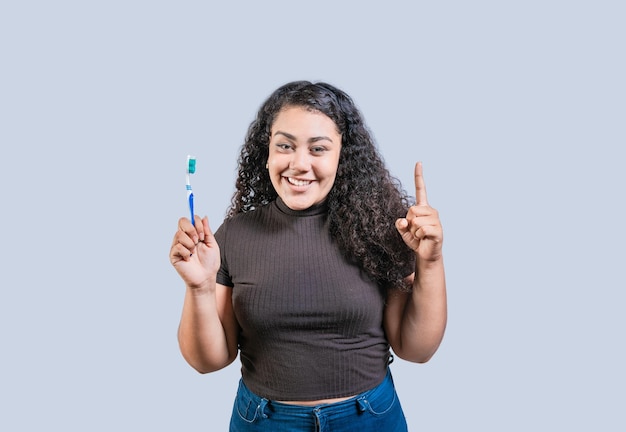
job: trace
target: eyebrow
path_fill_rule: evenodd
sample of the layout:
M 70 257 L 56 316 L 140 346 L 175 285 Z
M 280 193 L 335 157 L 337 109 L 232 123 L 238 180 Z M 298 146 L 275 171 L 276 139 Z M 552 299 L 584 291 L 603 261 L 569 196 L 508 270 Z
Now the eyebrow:
M 332 143 L 332 139 L 326 136 L 319 136 L 315 137 L 311 137 L 308 141 L 310 143 L 314 143 L 320 141 L 326 140 Z M 293 135 L 286 132 L 280 131 L 275 131 L 274 136 L 278 135 L 282 135 L 289 139 L 289 140 L 296 141 L 296 137 Z

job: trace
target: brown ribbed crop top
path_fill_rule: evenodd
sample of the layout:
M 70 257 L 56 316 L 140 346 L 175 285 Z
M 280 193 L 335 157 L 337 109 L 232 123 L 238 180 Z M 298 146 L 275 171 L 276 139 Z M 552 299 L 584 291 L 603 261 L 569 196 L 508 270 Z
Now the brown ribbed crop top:
M 329 234 L 325 204 L 320 204 L 303 211 L 292 211 L 278 198 L 274 203 L 250 212 L 239 214 L 224 222 L 215 234 L 221 251 L 221 266 L 216 282 L 233 288 L 232 294 L 234 311 L 240 327 L 239 344 L 243 381 L 255 394 L 274 400 L 315 400 L 353 395 L 374 387 L 384 379 L 389 357 L 389 346 L 382 327 L 384 295 L 377 283 L 371 280 L 356 266 L 344 258 Z

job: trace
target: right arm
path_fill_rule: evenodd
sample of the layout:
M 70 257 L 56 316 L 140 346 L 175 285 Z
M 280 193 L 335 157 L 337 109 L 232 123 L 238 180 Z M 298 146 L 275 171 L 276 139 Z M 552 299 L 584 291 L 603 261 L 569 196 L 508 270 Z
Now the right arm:
M 186 290 L 184 304 L 178 334 L 178 340 L 182 355 L 190 365 L 200 373 L 208 373 L 224 368 L 236 359 L 238 348 L 237 336 L 238 326 L 232 307 L 231 288 L 216 283 L 216 278 L 220 265 L 219 247 L 209 227 L 207 218 L 196 217 L 195 226 L 186 218 L 181 218 L 170 251 L 170 261 L 186 284 Z

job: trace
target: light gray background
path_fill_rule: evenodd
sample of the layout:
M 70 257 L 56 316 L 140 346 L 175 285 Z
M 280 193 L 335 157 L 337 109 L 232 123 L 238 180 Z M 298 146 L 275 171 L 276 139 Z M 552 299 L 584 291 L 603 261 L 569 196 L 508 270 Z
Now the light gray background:
M 364 2 L 360 1 L 266 2 L 131 1 L 4 1 L 0 7 L 1 270 L 0 275 L 0 429 L 10 431 L 62 430 L 67 431 L 225 431 L 240 370 L 238 361 L 223 371 L 201 377 L 180 357 L 175 336 L 184 290 L 167 257 L 178 217 L 186 215 L 184 172 L 186 154 L 195 154 L 199 162 L 193 181 L 198 213 L 208 215 L 214 229 L 220 224 L 232 193 L 238 148 L 259 104 L 279 85 L 295 79 L 325 80 L 346 90 L 360 106 L 392 172 L 412 191 L 413 162 L 422 159 L 431 204 L 440 210 L 444 228 L 450 316 L 446 339 L 435 357 L 425 366 L 396 360 L 392 368 L 412 431 L 624 430 L 624 251 L 625 235 L 623 147 L 626 142 L 625 6 L 619 1 L 520 1 Z

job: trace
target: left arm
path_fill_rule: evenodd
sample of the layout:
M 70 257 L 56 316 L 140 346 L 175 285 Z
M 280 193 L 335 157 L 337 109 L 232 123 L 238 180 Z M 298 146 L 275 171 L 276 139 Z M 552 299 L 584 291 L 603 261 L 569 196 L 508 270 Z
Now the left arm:
M 412 286 L 412 292 L 405 292 L 394 289 L 389 289 L 385 310 L 384 325 L 388 340 L 393 350 L 399 357 L 409 361 L 423 363 L 429 360 L 437 350 L 443 338 L 447 321 L 447 304 L 445 276 L 442 251 L 443 231 L 437 211 L 428 205 L 422 171 L 421 163 L 417 163 L 415 169 L 416 205 L 410 208 L 405 218 L 401 218 L 396 221 L 396 227 L 407 245 L 416 253 L 416 271 L 405 281 Z

